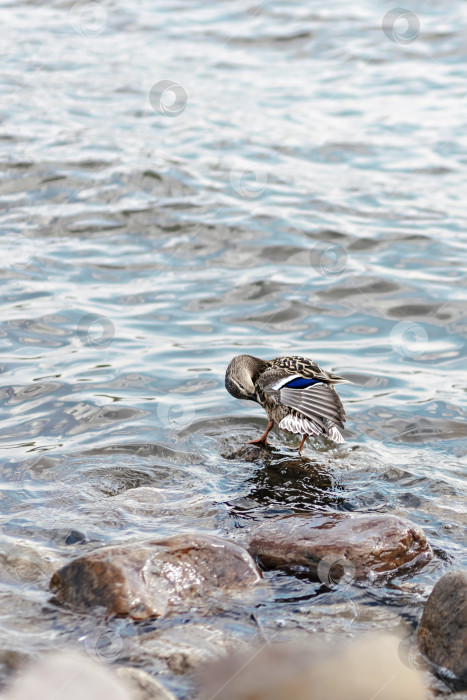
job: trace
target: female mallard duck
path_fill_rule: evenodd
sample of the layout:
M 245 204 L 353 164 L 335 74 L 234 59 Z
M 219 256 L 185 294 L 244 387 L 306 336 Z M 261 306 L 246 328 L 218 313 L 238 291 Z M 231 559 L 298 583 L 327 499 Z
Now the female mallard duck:
M 345 412 L 341 401 L 333 385 L 346 379 L 323 370 L 314 362 L 306 358 L 298 356 L 280 357 L 267 361 L 248 355 L 240 355 L 233 358 L 226 371 L 225 384 L 227 391 L 236 398 L 257 401 L 266 411 L 269 421 L 265 432 L 260 438 L 250 441 L 251 444 L 267 444 L 267 437 L 275 422 L 281 429 L 303 436 L 298 449 L 300 453 L 308 435 L 323 435 L 341 444 L 344 440 L 337 427 L 344 428 Z

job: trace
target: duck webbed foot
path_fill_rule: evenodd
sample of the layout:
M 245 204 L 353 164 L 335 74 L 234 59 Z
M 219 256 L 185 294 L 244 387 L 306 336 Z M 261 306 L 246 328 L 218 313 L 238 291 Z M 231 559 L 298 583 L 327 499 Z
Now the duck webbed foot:
M 268 434 L 274 425 L 274 421 L 269 421 L 265 432 L 260 438 L 254 440 L 248 441 L 244 444 L 252 444 L 263 445 L 267 446 L 268 444 L 267 438 Z

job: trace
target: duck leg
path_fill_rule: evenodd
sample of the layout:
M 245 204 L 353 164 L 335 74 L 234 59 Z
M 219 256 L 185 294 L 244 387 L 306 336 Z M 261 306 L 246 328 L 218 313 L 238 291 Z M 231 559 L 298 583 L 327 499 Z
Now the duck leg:
M 306 440 L 308 436 L 308 435 L 304 434 L 303 437 L 299 447 L 298 448 L 298 453 L 301 454 L 302 449 Z
M 268 444 L 267 439 L 268 434 L 274 425 L 274 421 L 269 421 L 265 432 L 261 437 L 255 440 L 249 441 L 244 444 L 262 444 L 266 446 Z

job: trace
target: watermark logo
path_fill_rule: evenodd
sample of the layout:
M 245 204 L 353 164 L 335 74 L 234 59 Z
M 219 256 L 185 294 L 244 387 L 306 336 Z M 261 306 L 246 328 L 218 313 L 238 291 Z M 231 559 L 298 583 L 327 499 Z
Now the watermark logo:
M 409 10 L 402 8 L 394 8 L 386 13 L 382 21 L 382 28 L 384 33 L 389 40 L 398 44 L 409 44 L 416 40 L 420 33 L 420 22 L 418 16 Z
M 102 663 L 112 663 L 118 660 L 122 653 L 123 649 L 123 638 L 114 630 L 104 626 L 99 626 L 84 638 L 84 647 L 87 653 L 94 659 Z
M 320 274 L 327 277 L 338 276 L 344 272 L 347 266 L 348 260 L 348 255 L 346 249 L 338 243 L 332 242 L 326 242 L 322 241 L 315 244 L 310 250 L 309 257 L 311 266 Z
M 163 426 L 175 432 L 181 431 L 193 422 L 196 411 L 192 400 L 187 394 L 171 393 L 165 396 L 163 401 L 158 404 L 157 409 L 158 417 Z
M 267 174 L 258 168 L 246 168 L 242 169 L 233 167 L 230 171 L 229 178 L 232 187 L 241 197 L 252 199 L 259 198 L 265 191 L 267 184 Z
M 11 268 L 17 268 L 26 267 L 32 262 L 38 251 L 38 245 L 35 240 L 23 234 L 17 233 L 12 233 L 5 236 L 2 241 L 2 247 L 5 251 L 5 255 L 6 265 Z
M 350 586 L 355 579 L 356 569 L 352 561 L 344 556 L 337 556 L 334 554 L 329 554 L 322 558 L 319 563 L 317 569 L 317 574 L 319 579 L 323 584 L 332 589 L 339 588 L 341 590 L 345 587 Z
M 426 351 L 428 342 L 428 335 L 426 330 L 422 325 L 410 321 L 397 323 L 392 329 L 390 335 L 391 344 L 396 352 L 405 357 L 412 358 L 417 358 Z
M 402 638 L 398 645 L 398 655 L 403 664 L 409 668 L 415 670 L 420 670 L 424 668 L 423 660 L 417 645 L 415 637 L 413 633 L 410 633 Z
M 21 542 L 17 542 L 9 546 L 5 552 L 1 555 L 3 561 L 3 565 L 8 575 L 17 583 L 26 585 L 39 581 L 48 575 L 47 569 L 41 555 L 31 547 Z
M 188 99 L 188 95 L 184 87 L 178 83 L 170 80 L 161 80 L 152 87 L 149 94 L 149 101 L 154 111 L 165 116 L 172 117 L 176 117 L 183 113 L 187 105 Z
M 71 7 L 69 14 L 69 23 L 76 33 L 86 36 L 94 36 L 99 35 L 105 30 L 107 23 L 107 12 L 103 4 L 94 0 L 80 0 Z
M 82 342 L 92 347 L 106 347 L 110 345 L 113 340 L 115 333 L 115 328 L 111 320 L 106 316 L 90 313 L 83 316 L 78 323 L 77 328 L 77 333 Z

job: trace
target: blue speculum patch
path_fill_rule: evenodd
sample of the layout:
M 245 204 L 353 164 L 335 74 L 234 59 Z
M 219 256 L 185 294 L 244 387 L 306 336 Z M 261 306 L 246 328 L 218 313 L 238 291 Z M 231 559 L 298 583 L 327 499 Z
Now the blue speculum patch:
M 298 378 L 293 380 L 285 385 L 288 388 L 305 388 L 314 384 L 319 383 L 319 380 L 308 378 Z

